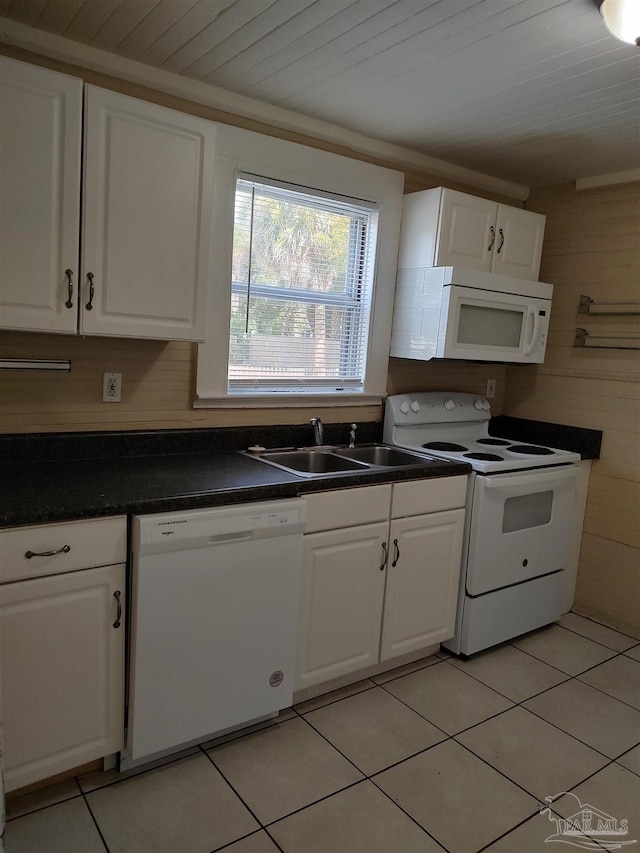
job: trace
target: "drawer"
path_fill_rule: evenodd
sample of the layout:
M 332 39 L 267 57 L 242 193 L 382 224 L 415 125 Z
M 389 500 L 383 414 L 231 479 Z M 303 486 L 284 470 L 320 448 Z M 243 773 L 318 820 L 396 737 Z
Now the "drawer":
M 436 478 L 425 480 L 416 480 L 393 484 L 392 518 L 398 518 L 465 507 L 467 484 L 467 475 L 463 476 Z
M 126 562 L 126 540 L 127 528 L 125 515 L 108 518 L 23 527 L 0 530 L 0 582 L 21 580 L 100 566 Z M 55 555 L 26 557 L 27 552 L 43 553 L 49 551 L 61 551 Z
M 384 521 L 388 519 L 391 495 L 391 484 L 380 484 L 382 485 L 369 486 L 303 495 L 307 505 L 307 524 L 304 532 L 310 533 Z

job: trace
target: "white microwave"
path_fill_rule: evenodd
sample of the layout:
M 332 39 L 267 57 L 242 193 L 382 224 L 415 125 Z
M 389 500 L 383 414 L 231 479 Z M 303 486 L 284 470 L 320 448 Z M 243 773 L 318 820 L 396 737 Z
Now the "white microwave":
M 543 362 L 547 340 L 553 284 L 514 278 L 463 268 L 448 266 L 398 270 L 390 351 L 392 357 L 425 360 L 436 358 L 474 360 L 532 364 Z

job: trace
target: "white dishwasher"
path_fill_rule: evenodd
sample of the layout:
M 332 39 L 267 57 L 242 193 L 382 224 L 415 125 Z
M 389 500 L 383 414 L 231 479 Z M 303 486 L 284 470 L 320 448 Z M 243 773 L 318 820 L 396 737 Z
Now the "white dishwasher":
M 252 503 L 220 508 L 137 516 L 132 519 L 132 568 L 130 656 L 127 743 L 120 765 L 124 770 L 238 726 L 271 716 L 292 703 L 300 586 L 302 535 L 306 518 L 306 503 L 298 499 Z

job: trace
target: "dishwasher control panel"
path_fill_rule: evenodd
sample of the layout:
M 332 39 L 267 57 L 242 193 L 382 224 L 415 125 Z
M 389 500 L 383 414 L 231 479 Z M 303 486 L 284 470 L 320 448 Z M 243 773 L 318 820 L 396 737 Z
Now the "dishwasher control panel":
M 217 543 L 258 537 L 279 536 L 304 532 L 306 517 L 306 505 L 304 499 L 296 498 L 285 501 L 263 502 L 134 517 L 132 527 L 132 545 L 135 552 L 142 554 L 157 553 L 162 551 L 204 547 Z

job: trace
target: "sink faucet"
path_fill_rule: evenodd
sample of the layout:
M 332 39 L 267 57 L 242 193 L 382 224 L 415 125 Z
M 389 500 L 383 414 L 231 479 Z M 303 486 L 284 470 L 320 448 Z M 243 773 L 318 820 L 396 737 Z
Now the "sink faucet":
M 314 431 L 314 440 L 316 445 L 319 446 L 323 445 L 323 425 L 320 417 L 314 417 L 310 419 L 310 423 L 313 427 Z
M 351 448 L 355 447 L 356 432 L 357 428 L 357 424 L 353 423 L 350 425 L 349 440 L 349 447 Z

